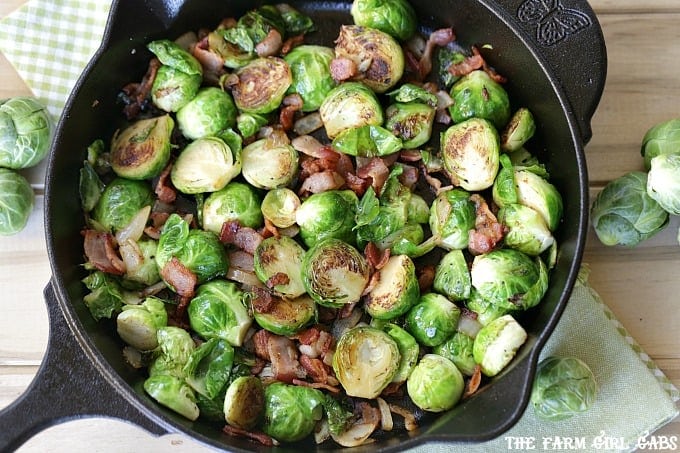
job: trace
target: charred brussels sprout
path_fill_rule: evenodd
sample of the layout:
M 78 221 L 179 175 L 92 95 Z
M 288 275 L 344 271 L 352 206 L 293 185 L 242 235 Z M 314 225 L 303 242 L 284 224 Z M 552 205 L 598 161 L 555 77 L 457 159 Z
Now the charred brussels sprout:
M 476 362 L 480 365 L 482 373 L 488 376 L 495 376 L 507 366 L 515 355 L 517 351 L 527 339 L 527 333 L 517 321 L 510 315 L 506 314 L 492 321 L 488 324 L 481 328 L 474 340 L 473 351 L 473 356 Z
M 276 57 L 265 57 L 255 59 L 236 71 L 239 82 L 231 87 L 233 97 L 237 107 L 240 111 L 249 113 L 262 114 L 271 112 L 278 108 L 293 80 L 290 68 L 283 59 Z
M 154 297 L 147 297 L 144 302 L 138 305 L 124 305 L 121 312 L 116 318 L 117 330 L 120 337 L 129 345 L 141 351 L 147 351 L 155 349 L 158 345 L 157 335 L 158 329 L 167 325 L 167 313 L 163 301 Z
M 406 315 L 406 328 L 416 339 L 421 344 L 427 346 L 436 346 L 442 343 L 455 332 L 460 316 L 460 309 L 444 296 L 434 293 L 427 293 L 422 296 L 417 304 L 412 307 Z
M 180 153 L 171 170 L 171 179 L 174 186 L 180 191 L 187 194 L 193 194 L 218 191 L 227 185 L 241 171 L 242 163 L 240 154 L 219 137 L 205 137 L 192 142 Z
M 343 130 L 369 125 L 378 126 L 382 125 L 384 118 L 382 107 L 375 94 L 371 89 L 359 82 L 344 82 L 331 90 L 325 98 L 319 108 L 319 113 L 324 124 L 326 133 L 331 140 L 337 137 Z
M 157 58 L 162 63 L 158 70 L 151 89 L 152 102 L 159 108 L 168 112 L 176 112 L 191 100 L 198 93 L 203 77 L 202 67 L 198 60 L 176 43 L 169 40 L 159 40 L 148 43 L 147 47 Z
M 386 122 L 385 127 L 389 130 L 397 137 L 401 139 L 404 148 L 409 149 L 416 148 L 428 142 L 431 137 L 435 114 L 435 109 L 426 104 L 418 103 L 396 103 L 388 106 L 385 112 L 386 118 Z
M 254 428 L 261 420 L 264 412 L 265 404 L 264 387 L 260 379 L 254 376 L 240 376 L 232 381 L 227 390 L 224 401 L 224 409 L 225 421 L 230 425 L 242 429 L 248 430 Z
M 360 326 L 351 329 L 344 333 L 338 341 L 333 358 L 333 369 L 337 378 L 348 395 L 368 399 L 377 397 L 392 380 L 399 368 L 401 358 L 397 342 L 387 333 L 374 327 Z
M 513 115 L 510 120 L 501 133 L 501 149 L 510 152 L 518 150 L 534 135 L 536 128 L 535 122 L 532 113 L 526 108 L 519 108 Z
M 254 265 L 256 274 L 263 283 L 270 282 L 273 277 L 285 275 L 285 282 L 277 283 L 272 287 L 277 293 L 285 297 L 294 298 L 301 296 L 305 292 L 301 272 L 302 262 L 305 252 L 303 248 L 293 239 L 285 236 L 278 237 L 270 237 L 265 239 L 257 246 L 254 256 Z
M 279 228 L 287 228 L 295 224 L 296 220 L 296 213 L 301 204 L 299 197 L 295 192 L 288 188 L 284 187 L 270 190 L 265 195 L 261 205 L 261 211 L 264 217 L 274 225 Z
M 279 143 L 275 140 L 264 138 L 248 144 L 242 151 L 242 173 L 247 182 L 258 188 L 265 189 L 275 189 L 288 185 L 297 174 L 298 162 L 298 152 L 288 143 Z
M 509 98 L 504 88 L 496 82 L 483 70 L 475 70 L 459 79 L 452 87 L 450 93 L 454 103 L 448 108 L 454 122 L 459 123 L 472 118 L 479 118 L 488 120 L 499 130 L 505 127 L 511 114 Z
M 27 180 L 21 175 L 12 170 L 4 168 L 0 168 L 0 235 L 13 235 L 23 230 L 27 223 L 34 205 L 34 192 Z
M 233 100 L 230 94 L 216 87 L 206 87 L 199 90 L 195 97 L 177 111 L 176 117 L 179 128 L 183 135 L 191 140 L 216 135 L 226 129 L 234 127 L 236 123 L 237 110 Z
M 382 31 L 400 40 L 404 41 L 410 38 L 415 32 L 417 25 L 417 19 L 416 14 L 413 8 L 407 0 L 354 0 L 351 9 L 351 13 L 353 20 L 356 25 L 377 29 Z
M 433 287 L 435 291 L 446 296 L 450 301 L 461 301 L 469 298 L 471 290 L 471 278 L 466 259 L 461 249 L 452 250 L 445 254 L 436 266 Z
M 669 215 L 647 192 L 647 173 L 641 172 L 630 172 L 609 182 L 605 187 L 596 197 L 591 206 L 590 215 L 591 223 L 599 240 L 604 244 L 610 246 L 616 245 L 633 246 L 653 236 L 665 228 L 669 222 Z
M 452 361 L 464 376 L 472 376 L 477 365 L 473 356 L 473 351 L 474 339 L 463 332 L 457 331 L 443 343 L 433 348 L 433 353 L 440 355 Z
M 288 336 L 293 335 L 312 322 L 316 315 L 316 306 L 314 300 L 308 296 L 304 295 L 295 299 L 281 298 L 275 299 L 268 311 L 261 313 L 255 310 L 253 314 L 255 321 L 264 329 L 278 335 Z
M 651 161 L 651 167 L 648 173 L 647 188 L 648 195 L 656 201 L 662 208 L 672 215 L 680 215 L 680 154 L 675 155 L 663 154 L 653 158 Z
M 153 193 L 148 183 L 142 181 L 138 181 L 122 178 L 114 178 L 105 188 L 91 213 L 92 219 L 105 229 L 115 232 L 128 225 L 132 219 L 139 211 L 142 207 L 153 205 Z
M 498 214 L 498 221 L 507 226 L 510 229 L 504 237 L 504 244 L 509 247 L 513 248 L 533 256 L 539 255 L 553 245 L 555 241 L 542 216 L 532 208 L 519 204 L 509 204 L 501 208 Z
M 430 412 L 443 412 L 455 406 L 461 397 L 465 386 L 463 376 L 456 366 L 450 360 L 435 354 L 425 354 L 414 369 L 407 381 L 407 392 L 412 401 L 421 409 Z
M 170 115 L 164 115 L 159 117 L 139 120 L 129 126 L 122 131 L 118 131 L 114 134 L 111 145 L 111 166 L 115 173 L 122 177 L 139 180 L 152 178 L 158 175 L 168 163 L 172 146 L 171 139 L 174 126 L 174 121 Z
M 395 255 L 390 257 L 386 264 L 379 271 L 379 281 L 371 290 L 365 299 L 365 311 L 375 319 L 393 319 L 407 312 L 418 300 L 420 293 L 414 262 L 406 255 Z
M 645 168 L 648 172 L 651 167 L 651 160 L 658 155 L 676 155 L 680 154 L 680 118 L 677 118 L 662 122 L 650 128 L 645 134 L 642 140 L 641 153 L 644 159 Z
M 335 58 L 350 59 L 358 69 L 358 73 L 354 78 L 364 84 L 377 93 L 383 93 L 398 83 L 403 74 L 405 64 L 403 50 L 397 41 L 390 35 L 377 29 L 353 25 L 343 25 L 335 42 Z
M 238 221 L 241 226 L 257 228 L 263 225 L 263 217 L 260 208 L 260 197 L 250 185 L 235 181 L 232 181 L 223 188 L 210 194 L 205 200 L 203 204 L 203 228 L 216 234 L 220 234 L 224 222 L 231 221 Z
M 472 118 L 449 127 L 442 135 L 441 145 L 441 154 L 445 170 L 454 185 L 459 186 L 466 190 L 473 191 L 480 191 L 492 186 L 499 170 L 500 146 L 498 134 L 495 128 L 489 121 L 479 118 Z
M 316 45 L 301 45 L 296 47 L 283 58 L 289 66 L 292 74 L 292 83 L 287 93 L 298 93 L 303 99 L 302 111 L 307 112 L 318 110 L 325 97 L 336 84 L 330 73 L 330 63 L 335 56 L 332 48 Z
M 433 236 L 438 237 L 438 244 L 442 247 L 448 250 L 467 248 L 469 241 L 469 230 L 474 229 L 476 214 L 474 203 L 470 199 L 470 194 L 466 191 L 462 189 L 455 189 L 442 192 L 435 198 L 430 208 L 430 214 L 429 223 Z
M 335 238 L 351 244 L 355 243 L 354 221 L 357 199 L 356 193 L 348 190 L 332 190 L 312 195 L 304 200 L 296 212 L 296 221 L 300 229 L 300 235 L 306 246 L 311 247 L 328 238 Z
M 275 382 L 266 386 L 264 392 L 264 404 L 265 408 L 262 428 L 265 433 L 277 440 L 283 442 L 293 442 L 303 439 L 312 433 L 316 424 L 323 417 L 323 408 L 324 394 L 319 390 L 306 387 L 286 384 L 279 382 Z
M 31 97 L 16 97 L 8 99 L 0 100 L 0 167 L 15 169 L 29 168 L 40 162 L 47 154 L 50 144 L 52 127 L 50 118 L 44 106 L 38 101 Z
M 369 279 L 369 267 L 364 257 L 352 246 L 338 239 L 328 238 L 316 244 L 306 252 L 302 264 L 303 283 L 308 294 L 319 304 L 330 307 L 339 307 L 359 301 Z

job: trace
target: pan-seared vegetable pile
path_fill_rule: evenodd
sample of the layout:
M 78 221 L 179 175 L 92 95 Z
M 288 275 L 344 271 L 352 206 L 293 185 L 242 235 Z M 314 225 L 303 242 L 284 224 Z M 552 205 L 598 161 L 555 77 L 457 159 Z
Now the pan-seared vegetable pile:
M 561 223 L 562 199 L 531 149 L 535 126 L 530 110 L 513 106 L 503 85 L 506 81 L 487 64 L 476 48 L 461 48 L 450 27 L 420 34 L 413 8 L 404 1 L 356 0 L 334 43 L 318 42 L 313 19 L 285 4 L 263 6 L 211 28 L 148 43 L 150 58 L 147 73 L 120 90 L 123 125 L 113 136 L 92 142 L 81 172 L 80 191 L 87 224 L 83 228 L 87 294 L 83 299 L 95 319 L 114 321 L 127 361 L 145 375 L 144 389 L 153 399 L 187 418 L 215 421 L 229 435 L 246 436 L 267 445 L 309 439 L 356 447 L 394 429 L 415 430 L 423 413 L 447 411 L 505 369 L 526 339 L 521 313 L 541 303 L 558 250 L 553 233 Z

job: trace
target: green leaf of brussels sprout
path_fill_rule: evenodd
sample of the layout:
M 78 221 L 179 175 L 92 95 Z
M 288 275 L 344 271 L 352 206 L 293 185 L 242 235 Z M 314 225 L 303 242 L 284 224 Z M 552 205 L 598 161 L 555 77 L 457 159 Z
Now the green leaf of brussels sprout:
M 394 102 L 406 104 L 413 103 L 425 104 L 432 108 L 436 108 L 438 101 L 436 95 L 418 85 L 411 83 L 404 83 L 395 90 L 388 93 L 386 93 Z
M 494 201 L 498 206 L 502 207 L 508 204 L 518 203 L 519 198 L 515 181 L 515 169 L 509 156 L 505 153 L 500 155 L 499 161 L 500 163 L 500 168 L 496 176 L 492 189 L 492 197 Z
M 418 361 L 420 350 L 418 343 L 415 338 L 404 329 L 395 324 L 390 322 L 385 324 L 382 328 L 397 344 L 400 356 L 399 368 L 391 380 L 395 383 L 403 383 L 409 378 Z
M 52 123 L 45 107 L 37 100 L 31 97 L 21 96 L 7 99 L 0 100 L 0 167 L 15 169 L 21 169 L 34 166 L 44 159 L 49 149 L 51 139 Z
M 93 318 L 97 321 L 103 318 L 109 318 L 122 309 L 124 297 L 119 283 L 111 276 L 100 271 L 95 271 L 84 278 L 82 282 L 90 292 L 83 297 L 83 301 L 88 308 Z
M 462 189 L 451 189 L 453 190 L 443 191 L 437 196 L 430 207 L 430 212 L 429 225 L 432 232 L 433 236 L 438 238 L 438 244 L 442 247 L 448 250 L 467 248 L 469 241 L 469 230 L 474 229 L 476 216 L 475 204 L 470 199 L 470 193 Z
M 454 101 L 449 110 L 452 119 L 456 124 L 473 118 L 487 119 L 499 130 L 505 127 L 511 115 L 509 98 L 506 91 L 499 83 L 495 81 L 483 70 L 475 70 L 464 76 L 452 86 L 450 94 Z
M 677 118 L 659 123 L 650 128 L 645 134 L 642 141 L 641 149 L 641 153 L 644 159 L 645 168 L 648 172 L 651 167 L 651 160 L 658 155 L 676 155 L 680 154 L 680 118 Z
M 173 165 L 171 172 L 171 179 L 174 186 L 180 191 L 187 194 L 192 194 L 217 191 L 223 188 L 242 171 L 242 155 L 234 151 L 223 139 L 216 137 L 204 137 L 191 142 L 182 151 Z
M 165 39 L 151 41 L 146 47 L 153 53 L 154 53 L 161 63 L 184 73 L 192 75 L 202 75 L 202 67 L 199 61 L 175 42 Z
M 150 376 L 159 375 L 170 375 L 184 380 L 186 376 L 184 368 L 196 346 L 191 336 L 188 331 L 182 328 L 174 326 L 165 326 L 158 328 L 157 333 L 158 349 L 160 353 L 148 369 Z
M 300 236 L 307 247 L 311 247 L 328 238 L 335 238 L 351 244 L 355 243 L 354 221 L 356 208 L 358 200 L 356 194 L 349 190 L 331 190 L 313 194 L 303 201 L 301 205 L 295 212 L 296 222 L 300 228 Z
M 257 57 L 254 48 L 254 44 L 247 31 L 239 27 L 234 27 L 230 28 L 219 28 L 208 33 L 208 48 L 220 56 L 224 61 L 224 67 L 232 69 L 236 69 L 246 65 L 250 61 Z
M 402 149 L 403 145 L 401 139 L 394 135 L 391 131 L 380 126 L 372 125 L 363 125 L 365 126 L 354 127 L 343 130 L 333 139 L 332 144 L 333 148 L 343 153 L 354 156 L 365 157 L 381 157 L 396 153 Z
M 378 283 L 374 286 L 366 297 L 364 307 L 365 311 L 374 318 L 387 320 L 396 318 L 407 312 L 418 300 L 420 296 L 419 286 L 413 261 L 407 255 L 392 255 L 382 268 L 378 270 L 379 276 Z
M 343 130 L 369 125 L 379 126 L 383 124 L 384 118 L 382 107 L 375 93 L 367 86 L 359 82 L 344 82 L 332 89 L 327 95 L 318 109 L 328 138 L 332 140 L 338 136 Z
M 436 293 L 428 293 L 421 296 L 419 301 L 409 310 L 406 316 L 406 328 L 415 338 L 421 344 L 427 346 L 436 346 L 442 343 L 455 332 L 460 316 L 460 309 L 444 296 Z
M 197 392 L 203 395 L 209 399 L 213 399 L 222 394 L 229 379 L 232 365 L 234 358 L 234 348 L 225 340 L 218 338 L 211 338 L 194 349 L 184 367 L 184 372 L 186 376 L 186 382 Z
M 450 66 L 463 62 L 467 57 L 467 55 L 458 49 L 456 49 L 449 47 L 438 47 L 435 54 L 436 56 L 435 60 L 438 79 L 442 87 L 449 88 L 457 81 L 460 79 L 460 76 L 452 74 L 449 70 Z
M 217 87 L 206 87 L 200 89 L 195 97 L 177 111 L 176 116 L 178 126 L 183 135 L 189 139 L 193 140 L 217 134 L 225 129 L 234 127 L 236 123 L 237 110 L 234 102 L 230 94 Z
M 18 173 L 10 169 L 4 168 L 0 168 L 0 235 L 6 236 L 16 234 L 25 228 L 29 217 L 33 209 L 35 196 L 32 188 L 26 179 Z
M 350 11 L 355 24 L 380 30 L 402 41 L 408 40 L 415 32 L 417 24 L 417 19 L 416 14 L 413 8 L 407 0 L 354 0 Z
M 156 348 L 158 345 L 157 335 L 158 329 L 167 325 L 167 313 L 163 301 L 155 297 L 147 297 L 143 303 L 136 305 L 125 305 L 116 319 L 117 332 L 121 338 L 129 345 L 141 351 L 148 351 Z
M 196 404 L 196 398 L 191 388 L 181 379 L 174 376 L 161 374 L 151 376 L 144 381 L 144 389 L 151 397 L 162 405 L 169 408 L 190 420 L 195 421 L 201 412 Z
M 327 393 L 322 404 L 328 421 L 330 432 L 335 435 L 338 435 L 344 432 L 350 427 L 354 417 L 353 412 L 351 407 L 348 408 L 344 407 L 343 402 L 330 396 Z
M 264 393 L 265 409 L 262 428 L 265 433 L 282 442 L 294 442 L 305 438 L 313 432 L 316 422 L 323 417 L 323 403 L 325 399 L 324 395 L 321 391 L 307 387 L 285 384 L 281 382 L 273 382 L 265 387 Z
M 84 161 L 83 166 L 80 170 L 79 179 L 79 193 L 81 201 L 81 205 L 84 212 L 89 213 L 96 205 L 105 187 L 91 163 L 87 161 Z
M 473 352 L 474 339 L 463 332 L 457 331 L 443 343 L 434 347 L 432 352 L 448 359 L 452 361 L 464 376 L 471 376 L 474 374 L 477 364 L 474 359 Z
M 407 381 L 407 392 L 412 401 L 421 409 L 430 412 L 440 412 L 448 410 L 455 406 L 462 396 L 465 386 L 463 376 L 456 366 L 450 360 L 435 354 L 425 354 L 416 366 Z
M 333 49 L 324 46 L 314 45 L 301 45 L 296 47 L 283 58 L 289 66 L 292 74 L 292 82 L 287 93 L 298 93 L 303 99 L 302 112 L 308 112 L 318 110 L 327 94 L 337 85 L 330 72 L 330 63 L 335 57 Z
M 117 177 L 106 186 L 93 210 L 91 212 L 92 219 L 107 230 L 115 232 L 128 225 L 134 216 L 145 206 L 152 206 L 154 201 L 153 193 L 148 182 L 144 181 L 140 181 Z
M 487 376 L 495 376 L 507 366 L 515 355 L 517 351 L 527 338 L 527 333 L 523 328 L 510 314 L 506 314 L 490 322 L 481 328 L 475 338 L 473 346 L 473 356 L 476 362 L 480 365 L 482 373 Z
M 252 186 L 236 181 L 231 181 L 224 188 L 212 193 L 205 199 L 202 210 L 203 214 L 203 228 L 216 234 L 220 234 L 224 222 L 231 221 L 238 221 L 241 226 L 253 228 L 258 228 L 262 226 L 263 222 L 263 217 L 260 208 L 261 203 L 259 194 L 254 190 Z
M 275 5 L 285 25 L 286 35 L 293 36 L 310 32 L 316 30 L 315 24 L 311 18 L 292 7 L 289 4 L 282 3 Z
M 651 159 L 650 165 L 651 167 L 648 173 L 647 188 L 647 192 L 649 196 L 658 202 L 661 207 L 671 215 L 680 215 L 680 154 L 675 155 L 667 154 L 661 154 Z

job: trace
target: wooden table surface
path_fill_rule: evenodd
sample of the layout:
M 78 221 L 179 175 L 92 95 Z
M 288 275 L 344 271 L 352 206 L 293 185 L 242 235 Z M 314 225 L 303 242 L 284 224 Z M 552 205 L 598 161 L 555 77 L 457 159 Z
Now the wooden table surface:
M 608 181 L 632 170 L 641 170 L 640 142 L 647 129 L 657 123 L 680 115 L 680 2 L 676 0 L 592 0 L 591 4 L 598 15 L 607 43 L 609 63 L 607 82 L 600 106 L 593 119 L 593 137 L 586 149 L 592 194 L 596 194 Z M 590 282 L 621 322 L 676 386 L 680 387 L 680 248 L 677 238 L 679 222 L 676 216 L 666 230 L 634 249 L 603 247 L 590 231 L 584 262 L 591 267 Z M 27 173 L 37 192 L 36 204 L 27 228 L 18 235 L 0 238 L 0 283 L 2 315 L 0 319 L 0 409 L 8 405 L 22 393 L 32 380 L 46 348 L 48 333 L 47 316 L 41 291 L 51 276 L 43 238 L 42 191 L 43 165 Z M 103 419 L 85 419 L 54 426 L 38 434 L 19 450 L 32 452 L 55 451 L 199 451 L 200 447 L 181 436 L 168 436 L 158 439 L 127 423 Z M 0 99 L 31 93 L 4 57 L 0 53 Z M 22 5 L 25 0 L 0 0 L 0 18 Z M 680 438 L 680 419 L 676 419 L 656 433 Z

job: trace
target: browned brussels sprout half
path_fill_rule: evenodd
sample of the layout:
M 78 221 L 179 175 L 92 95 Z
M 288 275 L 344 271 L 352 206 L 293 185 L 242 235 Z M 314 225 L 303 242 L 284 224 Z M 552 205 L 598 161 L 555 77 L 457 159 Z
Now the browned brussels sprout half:
M 278 108 L 292 82 L 292 74 L 289 66 L 283 59 L 276 57 L 256 58 L 237 71 L 238 83 L 231 87 L 233 97 L 238 109 L 243 112 L 261 114 L 268 113 Z
M 115 173 L 122 177 L 139 180 L 153 178 L 161 172 L 168 162 L 171 150 L 171 138 L 174 125 L 174 121 L 169 114 L 153 118 L 143 119 L 136 122 L 114 135 L 111 147 L 111 166 Z

